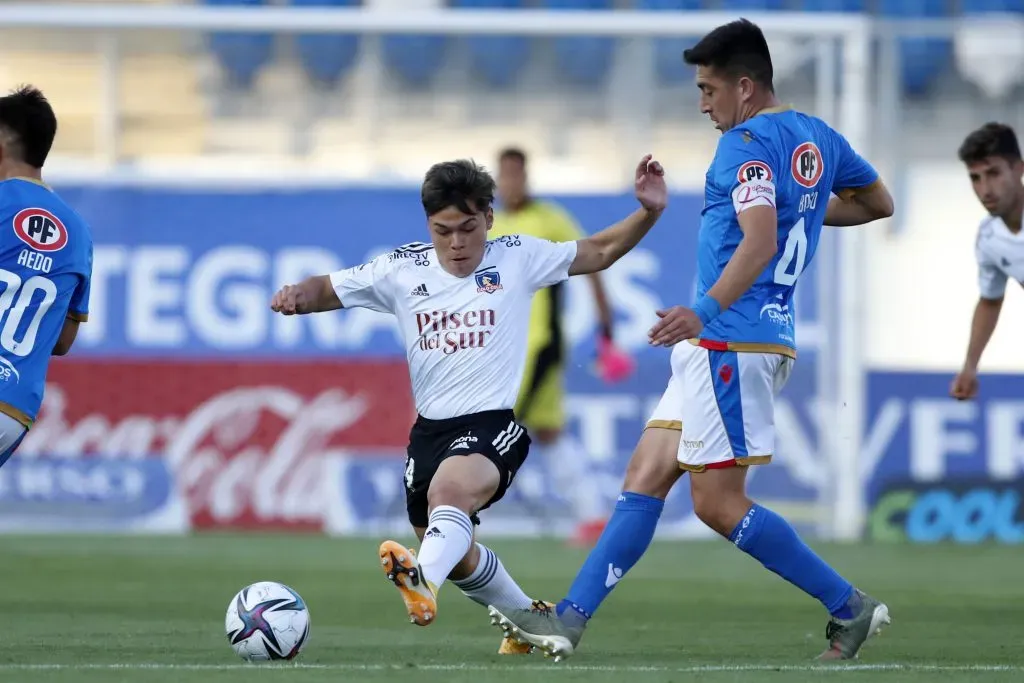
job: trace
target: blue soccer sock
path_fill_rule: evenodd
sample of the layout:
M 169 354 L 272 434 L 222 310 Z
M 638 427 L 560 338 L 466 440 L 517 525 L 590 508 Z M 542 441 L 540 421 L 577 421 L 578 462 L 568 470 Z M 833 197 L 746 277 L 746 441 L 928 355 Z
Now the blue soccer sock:
M 657 498 L 625 491 L 619 497 L 614 512 L 599 540 L 580 570 L 565 599 L 556 606 L 556 613 L 563 619 L 573 621 L 589 619 L 623 576 L 630 570 L 643 555 L 653 538 L 656 527 L 664 506 L 664 501 Z
M 765 567 L 820 601 L 833 616 L 845 619 L 853 618 L 855 592 L 852 586 L 808 547 L 799 537 L 794 530 L 781 516 L 754 503 L 743 519 L 728 537 L 736 546 L 762 563 Z

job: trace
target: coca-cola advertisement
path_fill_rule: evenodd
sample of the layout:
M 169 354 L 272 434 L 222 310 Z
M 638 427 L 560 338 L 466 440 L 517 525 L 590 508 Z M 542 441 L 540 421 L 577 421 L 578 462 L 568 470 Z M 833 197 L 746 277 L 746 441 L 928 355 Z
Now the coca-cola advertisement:
M 39 419 L 19 449 L 17 460 L 24 469 L 35 460 L 94 460 L 136 462 L 155 458 L 164 463 L 173 483 L 186 505 L 193 528 L 322 529 L 327 496 L 338 494 L 327 487 L 325 460 L 373 451 L 377 455 L 396 459 L 402 455 L 413 412 L 405 364 L 391 361 L 239 362 L 89 360 L 54 364 Z

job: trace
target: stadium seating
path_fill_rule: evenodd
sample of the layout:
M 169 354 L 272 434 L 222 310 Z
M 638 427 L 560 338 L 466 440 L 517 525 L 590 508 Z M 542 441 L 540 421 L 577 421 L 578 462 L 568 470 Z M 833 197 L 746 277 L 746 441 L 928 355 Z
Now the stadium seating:
M 495 87 L 506 87 L 513 83 L 519 75 L 529 56 L 529 40 L 522 36 L 472 36 L 467 39 L 469 60 L 475 72 L 488 84 Z M 525 6 L 524 0 L 454 0 L 452 4 L 455 8 L 478 9 L 519 9 Z
M 807 11 L 834 12 L 864 12 L 866 9 L 866 0 L 803 0 L 798 8 Z
M 558 74 L 563 81 L 577 85 L 594 86 L 604 81 L 609 71 L 614 53 L 615 39 L 600 37 L 565 37 L 554 39 L 554 47 Z M 612 9 L 614 4 L 613 0 L 544 0 L 542 6 L 554 10 Z
M 212 33 L 209 38 L 210 48 L 223 70 L 228 87 L 250 89 L 258 73 L 272 59 L 274 40 L 273 35 L 264 33 Z M 268 0 L 203 0 L 204 4 L 215 6 L 235 6 L 239 5 L 254 6 L 266 5 Z
M 697 38 L 666 38 L 656 39 L 653 44 L 655 69 L 658 80 L 666 84 L 678 84 L 692 79 L 692 71 L 682 62 L 682 52 L 693 44 Z M 683 11 L 700 9 L 704 6 L 702 0 L 638 0 L 637 9 L 656 11 Z
M 449 43 L 448 37 L 436 35 L 385 35 L 382 40 L 383 62 L 390 76 L 399 80 L 406 86 L 421 89 L 428 88 L 446 60 Z M 425 9 L 446 4 L 443 0 L 367 0 L 366 4 L 376 9 L 396 11 Z
M 781 10 L 785 9 L 785 4 L 784 0 L 722 0 L 721 8 L 724 10 L 760 10 L 764 11 L 773 10 Z
M 962 0 L 962 9 L 965 14 L 970 14 L 996 12 L 1011 12 L 1020 13 L 1024 12 L 1024 0 Z
M 908 37 L 899 39 L 899 53 L 901 65 L 901 77 L 904 91 L 911 95 L 921 95 L 927 92 L 936 77 L 948 63 L 951 52 L 950 40 L 935 38 Z M 880 0 L 880 11 L 883 16 L 907 19 L 945 16 L 946 11 L 946 0 Z
M 354 64 L 358 55 L 359 41 L 358 36 L 348 35 L 303 34 L 296 36 L 295 45 L 297 53 L 307 76 L 316 84 L 330 87 L 335 85 L 339 80 Z M 360 0 L 290 0 L 292 5 L 298 7 L 307 7 L 326 6 L 347 7 L 360 6 Z

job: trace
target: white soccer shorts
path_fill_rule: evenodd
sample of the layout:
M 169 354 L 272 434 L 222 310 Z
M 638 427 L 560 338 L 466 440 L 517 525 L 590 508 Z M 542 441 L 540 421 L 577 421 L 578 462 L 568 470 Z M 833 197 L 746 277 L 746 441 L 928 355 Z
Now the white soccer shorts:
M 647 423 L 647 427 L 681 429 L 681 438 L 677 456 L 682 470 L 700 472 L 708 469 L 765 464 L 771 461 L 775 444 L 774 400 L 789 378 L 794 360 L 780 353 L 746 352 L 714 350 L 684 342 L 675 345 L 671 357 L 672 374 L 665 392 Z

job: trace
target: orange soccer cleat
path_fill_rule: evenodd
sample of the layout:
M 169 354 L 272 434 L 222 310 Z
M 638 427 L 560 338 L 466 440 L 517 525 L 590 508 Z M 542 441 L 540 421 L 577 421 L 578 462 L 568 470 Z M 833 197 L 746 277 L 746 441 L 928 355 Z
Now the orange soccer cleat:
M 421 626 L 427 626 L 433 622 L 437 614 L 436 588 L 429 583 L 422 575 L 422 571 L 413 551 L 390 539 L 381 544 L 379 551 L 382 566 L 387 577 L 398 589 L 403 599 L 411 622 Z

